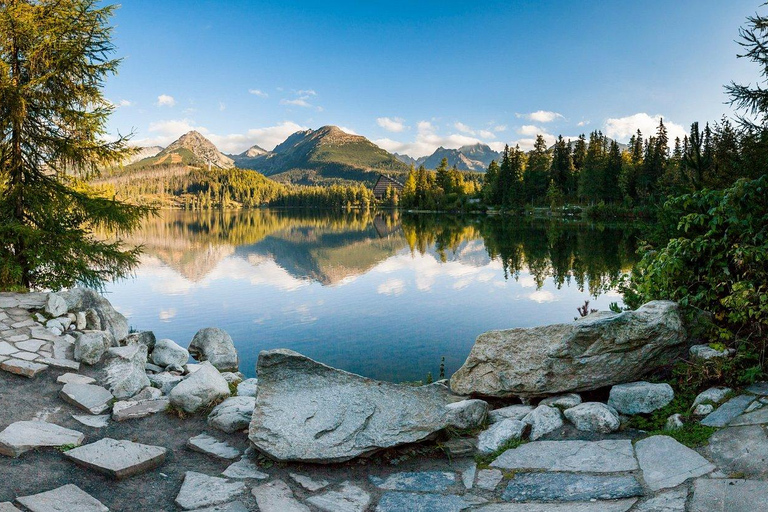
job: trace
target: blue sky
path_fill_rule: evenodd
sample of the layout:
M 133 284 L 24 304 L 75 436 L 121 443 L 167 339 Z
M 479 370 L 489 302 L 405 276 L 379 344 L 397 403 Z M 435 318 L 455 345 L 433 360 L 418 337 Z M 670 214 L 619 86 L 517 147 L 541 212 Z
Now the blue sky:
M 109 79 L 105 95 L 119 107 L 110 122 L 111 132 L 135 130 L 135 143 L 165 145 L 192 128 L 201 131 L 226 152 L 241 152 L 254 143 L 270 149 L 296 130 L 333 124 L 366 136 L 388 150 L 422 156 L 441 146 L 450 147 L 481 141 L 498 148 L 507 143 L 529 147 L 536 134 L 574 136 L 597 129 L 623 141 L 637 128 L 648 131 L 662 115 L 674 137 L 695 121 L 713 121 L 730 112 L 722 86 L 729 81 L 753 82 L 758 78 L 757 67 L 736 57 L 738 29 L 759 7 L 759 0 L 529 1 L 356 1 L 320 2 L 284 0 L 276 1 L 132 0 L 123 4 L 114 18 L 118 56 L 125 58 L 118 75 Z

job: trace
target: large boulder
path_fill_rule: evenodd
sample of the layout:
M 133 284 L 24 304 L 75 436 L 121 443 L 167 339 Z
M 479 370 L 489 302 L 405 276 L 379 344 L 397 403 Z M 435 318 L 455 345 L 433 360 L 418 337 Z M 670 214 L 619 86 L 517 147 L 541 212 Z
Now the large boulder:
M 147 346 L 138 344 L 124 347 L 112 348 L 107 351 L 107 362 L 105 366 L 105 376 L 104 381 L 109 390 L 116 398 L 121 400 L 133 397 L 151 384 L 144 369 L 147 359 Z
M 448 388 L 439 383 L 417 387 L 376 381 L 323 365 L 293 351 L 280 349 L 261 352 L 257 366 L 259 387 L 248 437 L 257 449 L 278 460 L 328 463 L 344 461 L 382 449 L 425 440 L 446 427 L 462 428 L 480 426 L 467 424 L 468 416 L 474 416 L 480 422 L 484 421 L 485 407 L 481 404 L 461 404 L 460 410 L 476 409 L 480 412 L 474 415 L 460 414 L 448 405 L 462 399 L 451 394 Z
M 255 398 L 247 396 L 237 396 L 228 398 L 214 408 L 209 415 L 207 421 L 209 425 L 225 432 L 231 433 L 248 428 L 251 420 L 255 404 Z
M 651 383 L 642 381 L 613 386 L 609 393 L 608 405 L 612 407 L 620 413 L 628 415 L 641 414 L 647 414 L 664 407 L 670 403 L 674 398 L 674 391 L 670 385 L 666 383 Z
M 189 413 L 193 413 L 219 400 L 229 397 L 230 393 L 229 385 L 216 368 L 207 362 L 203 362 L 197 371 L 176 385 L 169 393 L 170 404 Z
M 162 339 L 157 341 L 151 355 L 152 362 L 156 365 L 164 368 L 169 366 L 180 367 L 184 366 L 189 361 L 189 352 L 185 349 L 170 339 Z
M 606 312 L 595 313 L 572 323 L 488 332 L 479 336 L 466 362 L 451 378 L 451 388 L 456 394 L 504 397 L 511 396 L 534 397 L 569 392 L 587 391 L 637 379 L 667 363 L 683 351 L 686 340 L 686 332 L 676 303 L 668 301 L 652 301 L 635 310 L 620 313 Z
M 74 356 L 75 360 L 90 365 L 94 365 L 99 362 L 105 353 L 114 343 L 114 338 L 109 332 L 101 331 L 85 331 L 76 333 L 74 345 Z
M 218 328 L 208 327 L 197 332 L 189 346 L 189 352 L 192 357 L 199 361 L 208 361 L 215 367 L 223 372 L 230 371 L 237 371 L 239 367 L 239 360 L 231 336 L 223 330 Z
M 54 317 L 58 317 L 66 314 L 68 310 L 67 309 L 67 303 L 62 297 L 55 293 L 49 293 L 46 300 L 45 307 L 45 312 Z
M 150 353 L 154 348 L 156 343 L 156 339 L 155 334 L 151 331 L 140 331 L 138 332 L 134 332 L 128 335 L 123 341 L 123 345 L 134 345 L 141 344 L 146 346 Z
M 127 319 L 113 308 L 109 301 L 94 290 L 83 288 L 75 288 L 70 290 L 59 292 L 58 295 L 66 301 L 68 311 L 72 312 L 87 311 L 92 311 L 91 315 L 96 314 L 100 330 L 109 331 L 119 343 L 129 335 L 129 328 Z

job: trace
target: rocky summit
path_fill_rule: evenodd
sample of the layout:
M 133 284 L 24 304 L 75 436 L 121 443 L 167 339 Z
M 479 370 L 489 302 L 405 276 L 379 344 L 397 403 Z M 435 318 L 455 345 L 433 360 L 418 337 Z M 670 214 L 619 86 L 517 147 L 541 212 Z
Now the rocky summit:
M 451 388 L 456 394 L 501 397 L 516 396 L 533 397 L 578 391 L 586 391 L 634 380 L 668 363 L 685 348 L 686 334 L 676 303 L 664 301 L 653 301 L 636 310 L 620 313 L 604 312 L 594 313 L 573 323 L 530 328 L 488 332 L 479 336 L 465 363 L 451 378 Z

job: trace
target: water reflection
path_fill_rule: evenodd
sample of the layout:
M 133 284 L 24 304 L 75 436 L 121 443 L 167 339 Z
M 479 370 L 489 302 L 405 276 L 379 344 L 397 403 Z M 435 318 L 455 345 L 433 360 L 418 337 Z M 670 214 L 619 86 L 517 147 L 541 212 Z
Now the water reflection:
M 486 330 L 573 320 L 577 307 L 589 298 L 594 306 L 604 308 L 618 297 L 605 289 L 610 280 L 633 264 L 636 235 L 631 228 L 545 220 L 429 215 L 312 212 L 258 210 L 225 212 L 165 212 L 148 222 L 130 242 L 144 244 L 145 256 L 135 278 L 110 286 L 111 299 L 136 328 L 155 330 L 157 334 L 187 344 L 198 328 L 213 324 L 231 333 L 243 360 L 242 371 L 251 376 L 259 350 L 280 347 L 291 348 L 329 364 L 372 377 L 395 381 L 420 379 L 429 371 L 436 375 L 441 356 L 446 356 L 446 368 L 451 373 L 463 362 L 476 336 Z

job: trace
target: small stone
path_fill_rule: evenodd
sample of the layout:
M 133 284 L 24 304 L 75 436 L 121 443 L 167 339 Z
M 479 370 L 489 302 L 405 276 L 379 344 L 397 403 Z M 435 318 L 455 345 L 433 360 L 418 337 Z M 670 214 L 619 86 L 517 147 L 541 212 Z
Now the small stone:
M 106 352 L 108 348 L 114 345 L 114 338 L 110 333 L 103 331 L 85 331 L 76 333 L 74 348 L 74 359 L 85 364 L 94 365 L 98 363 Z
M 109 348 L 107 352 L 107 360 L 104 371 L 105 373 L 104 382 L 114 396 L 119 399 L 131 398 L 146 387 L 150 386 L 150 382 L 146 374 L 144 367 L 147 357 L 147 346 L 138 344 L 124 347 Z
M 708 415 L 714 411 L 714 406 L 711 404 L 697 404 L 693 410 L 692 415 L 699 417 L 703 417 Z
M 238 371 L 239 359 L 231 337 L 222 329 L 209 327 L 202 329 L 196 333 L 189 346 L 189 353 L 198 361 L 208 361 L 220 371 Z
M 104 438 L 98 441 L 64 452 L 64 456 L 79 465 L 108 475 L 113 478 L 120 479 L 148 471 L 161 465 L 164 461 L 167 452 L 166 448 L 136 443 L 125 440 L 117 440 L 109 438 Z
M 173 388 L 169 395 L 173 405 L 189 413 L 193 413 L 207 406 L 216 401 L 230 396 L 230 391 L 227 383 L 217 370 L 210 363 L 204 362 L 199 370 L 189 376 Z
M 732 392 L 732 388 L 722 387 L 712 387 L 698 394 L 693 403 L 692 407 L 705 403 L 719 404 Z
M 491 504 L 472 509 L 475 512 L 628 512 L 637 501 L 636 498 L 618 500 L 602 501 L 595 500 L 587 502 L 547 503 L 515 503 Z M 652 512 L 676 512 L 678 511 L 655 510 Z
M 58 425 L 42 421 L 20 421 L 11 424 L 0 433 L 0 454 L 15 458 L 28 451 L 39 448 L 48 447 L 56 447 L 68 445 L 80 445 L 84 439 L 84 433 L 62 427 Z
M 667 488 L 675 487 L 690 478 L 698 477 L 714 471 L 716 467 L 693 450 L 684 446 L 668 436 L 658 435 L 639 440 L 635 445 L 636 455 L 645 481 L 649 488 L 655 491 Z
M 11 344 L 4 341 L 0 341 L 0 356 L 6 356 L 14 354 L 15 353 L 19 350 L 12 345 Z
M 539 403 L 539 405 L 545 405 L 558 408 L 564 410 L 574 407 L 582 403 L 582 400 L 579 394 L 573 393 L 560 395 L 546 398 Z
M 275 480 L 274 481 L 263 484 L 252 489 L 252 493 L 256 499 L 259 512 L 310 512 L 310 509 L 298 501 L 289 487 L 283 480 Z
M 477 438 L 471 438 L 455 437 L 457 438 L 452 438 L 445 442 L 441 445 L 442 449 L 451 457 L 460 457 L 473 455 L 477 452 L 478 444 Z
M 147 375 L 153 387 L 159 388 L 164 395 L 168 395 L 174 387 L 184 380 L 184 377 L 171 374 L 167 372 L 163 372 L 152 375 Z
M 654 384 L 642 381 L 630 383 L 613 386 L 610 391 L 608 405 L 612 407 L 620 413 L 629 415 L 650 413 L 667 405 L 674 399 L 674 392 L 670 385 L 665 383 L 659 384 Z
M 37 353 L 23 352 L 18 352 L 12 356 L 15 357 L 13 358 L 20 359 L 26 361 L 33 361 L 39 358 L 40 357 Z
M 753 402 L 744 410 L 744 415 L 748 414 L 762 408 L 764 404 L 758 400 L 757 400 Z M 737 420 L 739 419 L 735 420 L 733 421 L 739 421 Z M 765 422 L 768 423 L 768 421 Z
M 167 367 L 172 365 L 183 366 L 189 361 L 189 352 L 185 349 L 169 339 L 162 339 L 157 341 L 152 353 L 151 358 L 153 363 L 162 367 Z
M 754 396 L 750 395 L 740 395 L 729 400 L 707 416 L 701 422 L 702 425 L 719 428 L 728 425 L 731 421 L 742 413 L 754 400 Z
M 350 482 L 343 482 L 338 491 L 329 491 L 320 495 L 308 497 L 307 501 L 324 512 L 365 512 L 371 501 L 371 496 L 363 489 Z
M 256 465 L 251 461 L 245 458 L 228 466 L 222 474 L 228 478 L 239 479 L 257 479 L 262 480 L 267 479 L 269 475 L 260 471 Z
M 242 396 L 238 396 L 228 398 L 214 408 L 209 415 L 207 421 L 209 425 L 213 427 L 228 433 L 233 433 L 239 430 L 247 429 L 252 418 L 256 400 L 254 397 Z
M 583 475 L 564 473 L 525 473 L 514 477 L 508 484 L 502 496 L 503 500 L 516 502 L 539 501 L 579 501 L 628 498 L 643 495 L 643 490 L 635 478 L 630 476 L 603 476 Z
M 45 307 L 45 312 L 53 317 L 58 317 L 67 313 L 67 305 L 65 300 L 60 296 L 55 293 L 49 293 L 46 300 Z
M 256 397 L 257 392 L 258 388 L 258 379 L 254 378 L 244 380 L 237 385 L 237 396 L 245 396 Z
M 79 371 L 80 367 L 80 363 L 71 360 L 65 359 L 60 359 L 48 357 L 41 357 L 36 361 L 38 362 L 55 368 Z
M 483 423 L 487 417 L 488 407 L 487 402 L 477 399 L 471 399 L 447 404 L 445 408 L 449 413 L 449 421 L 455 428 L 460 430 L 473 428 Z
M 326 487 L 331 483 L 327 480 L 319 479 L 313 479 L 307 476 L 296 473 L 289 473 L 289 476 L 297 483 L 302 487 L 308 491 L 313 492 L 317 491 Z
M 29 352 L 36 352 L 40 350 L 46 343 L 45 341 L 33 339 L 27 339 L 29 340 L 17 342 L 15 345 L 18 349 Z
M 456 478 L 454 473 L 435 471 L 424 471 L 422 472 L 405 472 L 393 474 L 384 479 L 371 475 L 369 478 L 373 484 L 382 489 L 402 491 L 433 492 L 444 492 L 455 483 Z
M 476 485 L 479 488 L 486 490 L 494 490 L 503 478 L 502 472 L 496 469 L 486 469 L 478 472 Z
M 469 508 L 478 503 L 477 500 L 471 500 L 466 497 L 452 495 L 430 494 L 422 494 L 406 492 L 388 492 L 383 494 L 376 509 L 376 512 L 459 512 Z
M 84 425 L 94 428 L 103 428 L 109 425 L 109 421 L 110 415 L 99 415 L 95 416 L 89 415 L 79 415 L 71 414 L 72 418 Z
M 17 498 L 17 501 L 32 512 L 62 512 L 66 511 L 89 512 L 109 512 L 109 509 L 100 502 L 73 484 L 68 484 L 61 487 L 48 491 L 34 495 L 21 497 Z
M 722 350 L 718 350 L 713 348 L 708 345 L 695 345 L 689 348 L 689 355 L 692 360 L 697 361 L 708 361 L 716 359 L 724 359 L 732 356 L 736 352 L 735 349 L 725 348 Z
M 522 421 L 511 419 L 506 419 L 502 421 L 494 424 L 488 429 L 480 433 L 478 437 L 478 452 L 485 454 L 490 454 L 495 452 L 510 440 L 521 439 L 526 428 L 527 424 Z
M 751 393 L 762 396 L 768 396 L 768 382 L 758 382 L 747 387 L 745 390 Z
M 90 377 L 78 374 L 72 373 L 66 373 L 57 377 L 57 383 L 68 384 L 70 383 L 75 384 L 91 384 L 96 382 L 96 380 Z
M 87 324 L 86 317 L 86 313 L 81 311 L 76 313 L 75 314 L 76 318 L 75 323 L 76 329 L 81 331 L 86 329 Z
M 688 495 L 687 488 L 678 488 L 661 493 L 638 505 L 632 512 L 685 512 L 685 507 Z
M 212 477 L 204 474 L 188 471 L 185 475 L 184 481 L 175 501 L 177 505 L 186 510 L 190 510 L 223 504 L 231 501 L 246 490 L 243 482 L 229 482 L 225 479 L 216 477 Z
M 146 346 L 149 353 L 154 349 L 156 342 L 156 337 L 152 331 L 141 331 L 130 333 L 123 341 L 124 345 L 128 346 L 133 345 L 141 344 Z
M 99 415 L 110 409 L 112 400 L 114 399 L 113 395 L 105 388 L 91 384 L 74 384 L 70 383 L 64 385 L 59 395 L 63 400 L 84 410 L 94 415 Z
M 679 430 L 684 427 L 684 423 L 682 419 L 682 415 L 678 413 L 670 415 L 667 419 L 664 430 L 671 431 Z
M 768 408 L 762 408 L 750 412 L 746 412 L 733 420 L 728 424 L 732 426 L 759 425 L 768 424 Z
M 120 422 L 125 420 L 142 418 L 166 410 L 170 404 L 169 398 L 165 397 L 160 398 L 135 401 L 121 401 L 117 402 L 113 405 L 112 418 L 116 421 Z
M 768 482 L 763 480 L 719 479 L 700 478 L 695 481 L 693 496 L 690 506 L 690 512 L 755 512 L 768 510 Z
M 540 404 L 536 409 L 524 417 L 523 422 L 531 426 L 530 439 L 535 441 L 541 437 L 562 427 L 563 423 L 562 414 L 559 409 Z
M 92 308 L 90 308 L 85 311 L 86 330 L 101 331 L 102 327 L 101 319 L 97 311 Z
M 230 372 L 221 372 L 222 377 L 231 385 L 236 385 L 243 381 L 242 374 L 238 373 Z
M 240 501 L 235 501 L 227 503 L 193 510 L 195 512 L 250 512 L 248 508 Z
M 137 394 L 130 398 L 134 401 L 152 400 L 161 398 L 163 396 L 162 391 L 156 388 L 148 386 L 143 389 Z
M 191 438 L 187 441 L 187 447 L 195 451 L 226 460 L 233 460 L 241 456 L 241 452 L 227 443 L 219 440 L 206 434 L 201 434 Z
M 473 487 L 476 474 L 477 470 L 477 464 L 473 462 L 474 463 L 469 464 L 466 469 L 461 472 L 462 481 L 466 489 L 470 489 Z
M 538 441 L 525 444 L 515 449 L 508 450 L 491 463 L 491 467 L 512 470 L 540 470 L 556 472 L 610 473 L 632 471 L 636 470 L 638 466 L 630 440 L 613 440 L 591 441 L 568 440 L 566 441 Z
M 156 373 L 160 373 L 164 371 L 162 367 L 155 365 L 151 363 L 146 363 L 145 366 L 145 370 L 148 372 Z
M 599 402 L 589 402 L 580 404 L 565 410 L 564 415 L 579 431 L 606 433 L 614 432 L 620 428 L 620 421 L 617 412 L 611 407 Z
M 510 419 L 521 420 L 528 414 L 534 410 L 533 406 L 519 404 L 521 405 L 515 405 L 493 410 L 488 413 L 488 419 L 490 424 L 497 423 L 505 419 Z
M 15 358 L 11 358 L 3 361 L 0 365 L 0 370 L 29 378 L 33 378 L 43 371 L 45 371 L 48 367 L 47 365 Z

